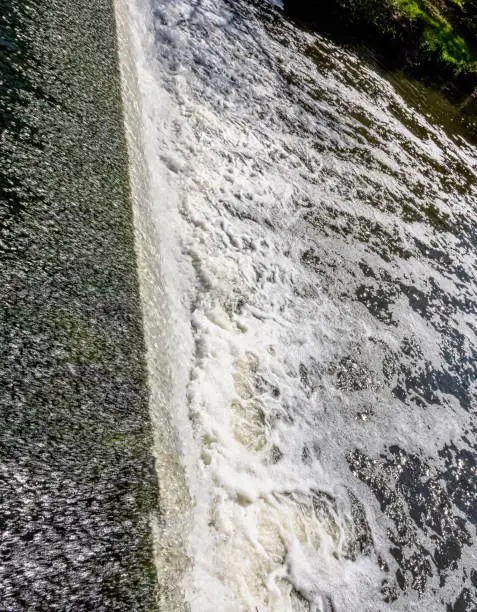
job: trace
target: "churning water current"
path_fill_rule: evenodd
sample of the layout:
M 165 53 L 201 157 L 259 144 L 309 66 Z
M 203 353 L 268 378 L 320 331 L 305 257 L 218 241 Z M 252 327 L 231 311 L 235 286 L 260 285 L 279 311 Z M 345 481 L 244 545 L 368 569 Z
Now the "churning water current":
M 241 0 L 132 0 L 128 4 L 116 1 L 124 22 L 122 46 L 128 37 L 128 61 L 135 73 L 128 92 L 147 174 L 147 200 L 137 205 L 136 218 L 149 211 L 140 239 L 154 256 L 146 265 L 159 276 L 164 343 L 149 342 L 149 359 L 162 362 L 169 381 L 167 412 L 156 418 L 176 440 L 179 461 L 170 463 L 157 448 L 161 493 L 173 500 L 158 533 L 159 583 L 177 580 L 184 602 L 169 605 L 199 611 L 274 610 L 376 611 L 381 610 L 474 610 L 476 606 L 476 449 L 475 408 L 477 340 L 476 298 L 477 198 L 474 148 L 459 135 L 449 133 L 407 103 L 391 84 L 353 54 L 289 22 L 274 4 Z M 185 484 L 173 472 L 182 464 Z

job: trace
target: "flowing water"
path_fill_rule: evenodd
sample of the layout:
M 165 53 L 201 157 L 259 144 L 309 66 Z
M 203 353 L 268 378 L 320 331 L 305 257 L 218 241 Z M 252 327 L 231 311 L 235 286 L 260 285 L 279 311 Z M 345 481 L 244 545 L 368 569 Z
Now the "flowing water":
M 134 239 L 113 4 L 108 0 L 0 0 L 0 612 L 152 612 L 157 581 L 152 551 L 151 514 L 157 510 L 157 481 L 150 451 L 152 441 L 144 353 L 144 341 Z
M 438 125 L 452 120 L 444 101 L 424 109 L 405 101 L 401 82 L 387 80 L 356 55 L 290 22 L 276 4 L 241 0 L 117 0 L 117 9 L 142 271 L 143 295 L 155 296 L 158 310 L 145 307 L 163 520 L 157 527 L 157 557 L 164 609 L 281 611 L 476 610 L 476 369 L 477 347 L 476 291 L 477 203 L 475 149 L 457 132 Z M 167 392 L 153 389 L 160 378 Z

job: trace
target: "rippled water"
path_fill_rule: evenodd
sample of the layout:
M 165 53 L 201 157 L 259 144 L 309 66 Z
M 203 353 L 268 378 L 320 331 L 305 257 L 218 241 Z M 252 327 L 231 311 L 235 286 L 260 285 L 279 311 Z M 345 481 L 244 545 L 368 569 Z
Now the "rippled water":
M 151 612 L 155 603 L 156 575 L 152 550 L 150 516 L 157 511 L 156 476 L 150 452 L 152 444 L 144 353 L 144 343 L 129 188 L 113 5 L 107 0 L 0 0 L 0 611 L 5 612 L 41 611 L 56 612 L 122 611 Z
M 386 80 L 355 55 L 289 22 L 273 3 L 238 1 L 133 0 L 127 8 L 132 61 L 137 73 L 136 107 L 150 187 L 150 233 L 155 259 L 149 265 L 160 270 L 168 340 L 164 346 L 150 346 L 150 354 L 167 361 L 172 389 L 169 418 L 177 438 L 191 504 L 189 512 L 168 520 L 179 521 L 187 563 L 180 565 L 180 587 L 191 610 L 474 610 L 477 605 L 475 559 L 476 431 L 475 427 L 477 334 L 476 305 L 476 190 L 475 150 L 459 133 L 444 132 L 430 108 L 423 115 L 401 97 L 399 82 Z M 177 557 L 160 555 L 160 569 Z

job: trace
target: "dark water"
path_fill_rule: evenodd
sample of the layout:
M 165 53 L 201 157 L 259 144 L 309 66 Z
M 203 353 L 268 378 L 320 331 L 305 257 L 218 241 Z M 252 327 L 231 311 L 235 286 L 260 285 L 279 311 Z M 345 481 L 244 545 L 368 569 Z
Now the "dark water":
M 27 610 L 153 610 L 156 578 L 153 566 L 149 517 L 157 508 L 146 390 L 143 340 L 128 185 L 126 153 L 122 122 L 113 9 L 110 1 L 1 1 L 0 6 L 0 147 L 0 610 L 9 612 Z

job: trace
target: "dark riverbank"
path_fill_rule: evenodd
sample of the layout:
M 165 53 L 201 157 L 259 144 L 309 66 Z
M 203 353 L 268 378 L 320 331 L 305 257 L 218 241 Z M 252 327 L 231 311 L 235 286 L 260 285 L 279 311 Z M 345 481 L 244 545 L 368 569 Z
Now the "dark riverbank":
M 459 104 L 468 111 L 475 112 L 476 102 L 471 96 L 477 89 L 477 4 L 471 0 L 332 0 L 321 2 L 317 0 L 284 0 L 286 12 L 320 31 L 331 35 L 342 42 L 346 41 L 352 44 L 365 44 L 375 52 L 380 60 L 387 68 L 404 70 L 410 75 L 421 79 L 442 91 L 454 102 Z
M 155 577 L 149 519 L 157 504 L 156 481 L 152 458 L 143 336 L 119 81 L 113 6 L 109 0 L 35 0 L 29 3 L 0 0 L 2 86 L 0 92 L 1 161 L 0 166 L 0 365 L 2 388 L 0 399 L 0 487 L 0 606 L 2 610 L 152 610 L 155 602 Z

